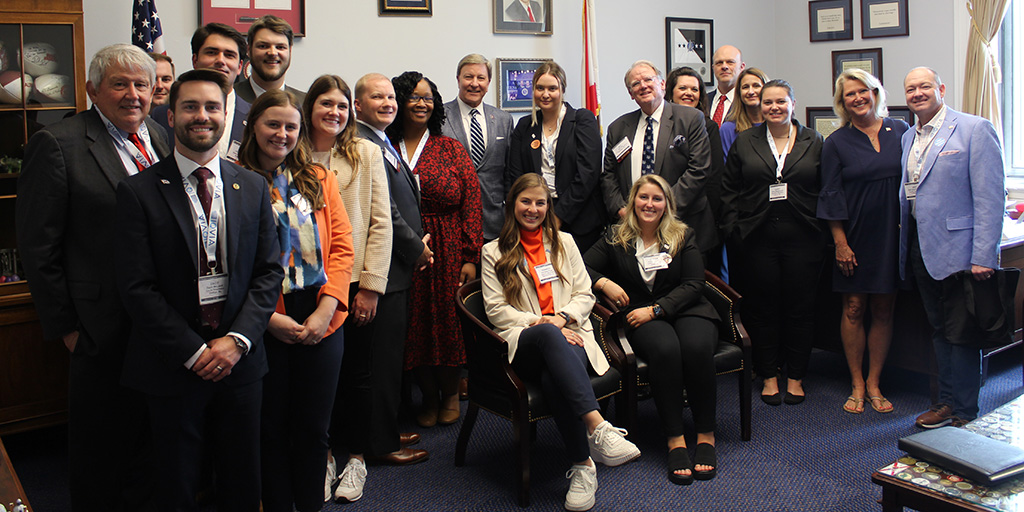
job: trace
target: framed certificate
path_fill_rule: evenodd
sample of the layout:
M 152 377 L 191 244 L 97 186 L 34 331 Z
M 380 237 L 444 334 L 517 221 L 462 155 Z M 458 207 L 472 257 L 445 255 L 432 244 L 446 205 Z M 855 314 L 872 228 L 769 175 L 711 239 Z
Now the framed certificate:
M 813 0 L 808 3 L 809 7 L 810 42 L 853 40 L 852 0 Z
M 909 36 L 908 0 L 861 0 L 862 38 L 867 38 L 901 36 Z
M 850 68 L 859 68 L 878 78 L 880 82 L 884 83 L 882 75 L 882 48 L 871 48 L 871 49 L 836 51 L 831 52 L 832 58 L 832 75 L 833 93 L 835 81 L 841 73 Z
M 835 114 L 832 107 L 806 107 L 806 126 L 816 131 L 826 138 L 841 126 L 839 117 Z

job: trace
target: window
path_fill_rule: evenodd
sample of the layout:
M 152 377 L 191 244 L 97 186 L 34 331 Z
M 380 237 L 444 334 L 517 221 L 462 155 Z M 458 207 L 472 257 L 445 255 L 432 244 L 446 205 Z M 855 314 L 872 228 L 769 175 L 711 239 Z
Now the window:
M 998 40 L 1000 49 L 1000 65 L 1002 73 L 1001 94 L 1001 105 L 1003 128 L 1004 162 L 1009 176 L 1024 177 L 1024 0 L 1011 0 L 1009 9 L 1003 22 Z

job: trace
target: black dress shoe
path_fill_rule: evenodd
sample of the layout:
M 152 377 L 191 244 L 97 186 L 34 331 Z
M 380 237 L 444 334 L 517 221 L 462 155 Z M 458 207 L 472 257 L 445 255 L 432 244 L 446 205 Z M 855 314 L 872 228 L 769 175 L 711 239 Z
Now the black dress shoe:
M 771 395 L 767 395 L 761 394 L 760 397 L 763 402 L 769 405 L 774 406 L 780 406 L 783 400 L 781 395 L 778 391 L 777 393 Z
M 368 455 L 365 457 L 367 463 L 377 465 L 391 465 L 396 466 L 413 464 L 427 460 L 429 456 L 428 452 L 425 450 L 404 447 L 399 450 L 380 456 L 372 456 Z
M 785 396 L 784 402 L 788 405 L 795 405 L 799 404 L 805 400 L 805 395 L 798 395 L 790 393 L 787 393 L 786 398 Z

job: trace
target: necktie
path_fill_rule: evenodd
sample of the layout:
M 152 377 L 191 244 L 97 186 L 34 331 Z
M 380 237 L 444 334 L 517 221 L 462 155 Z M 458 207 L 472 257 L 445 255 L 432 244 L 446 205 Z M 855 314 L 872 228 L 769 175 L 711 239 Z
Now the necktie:
M 129 139 L 133 144 L 141 153 L 149 165 L 152 165 L 153 160 L 146 150 L 145 147 L 140 138 L 136 133 L 134 133 L 129 135 Z M 146 168 L 137 159 L 135 162 L 138 169 L 140 172 Z
M 641 175 L 654 174 L 654 163 L 653 132 L 653 116 L 647 116 L 647 124 L 644 137 L 644 141 L 642 161 Z
M 199 167 L 193 173 L 197 180 L 196 194 L 202 206 L 208 222 L 209 222 L 212 203 L 212 199 L 206 181 L 213 178 L 213 173 L 208 169 L 204 167 Z M 223 312 L 224 302 L 222 301 L 210 304 L 200 305 L 200 317 L 204 325 L 208 325 L 215 330 L 217 329 Z M 200 243 L 200 267 L 204 276 L 212 273 L 208 267 L 206 255 L 204 247 Z M 222 268 L 218 262 L 217 268 Z
M 713 121 L 720 126 L 721 126 L 723 120 L 725 101 L 726 103 L 725 97 L 721 96 L 715 111 L 712 118 Z M 723 93 L 719 93 L 720 95 Z
M 470 110 L 471 122 L 471 157 L 475 166 L 479 168 L 484 158 L 485 146 L 481 127 L 477 118 L 479 111 L 475 109 Z
M 527 6 L 527 10 L 529 17 L 529 21 L 532 22 L 536 22 L 531 6 Z

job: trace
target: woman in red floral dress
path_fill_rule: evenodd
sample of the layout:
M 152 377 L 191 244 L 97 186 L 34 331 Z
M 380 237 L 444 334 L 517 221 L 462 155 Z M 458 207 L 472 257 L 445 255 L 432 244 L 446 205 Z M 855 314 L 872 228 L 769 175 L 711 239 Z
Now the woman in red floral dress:
M 410 302 L 410 318 L 405 350 L 405 369 L 414 369 L 423 394 L 423 407 L 416 420 L 420 426 L 429 427 L 437 423 L 452 424 L 459 419 L 458 385 L 460 366 L 465 363 L 465 350 L 455 306 L 455 294 L 460 285 L 475 278 L 482 244 L 481 201 L 478 179 L 468 153 L 457 140 L 441 135 L 444 113 L 442 100 L 434 83 L 420 73 L 409 71 L 393 79 L 398 109 L 395 121 L 387 130 L 389 138 L 416 176 L 420 189 L 424 230 L 431 235 L 430 245 L 434 253 L 433 265 L 414 274 Z

